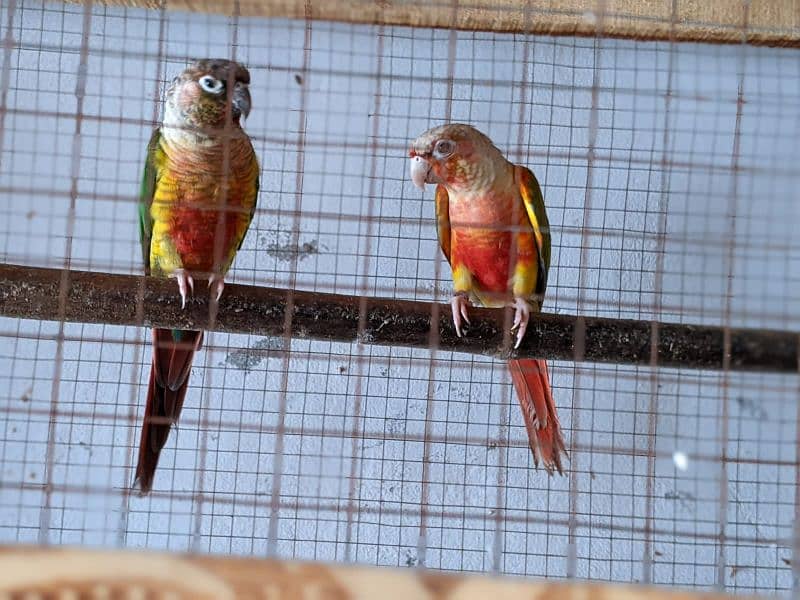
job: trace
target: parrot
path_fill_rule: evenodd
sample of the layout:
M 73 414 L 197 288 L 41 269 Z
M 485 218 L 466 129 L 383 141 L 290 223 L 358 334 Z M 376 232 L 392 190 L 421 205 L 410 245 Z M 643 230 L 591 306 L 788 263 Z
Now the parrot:
M 194 277 L 206 278 L 212 300 L 218 301 L 224 289 L 224 277 L 242 243 L 253 217 L 258 196 L 260 167 L 254 148 L 241 123 L 251 111 L 250 72 L 240 63 L 224 59 L 201 59 L 191 63 L 166 89 L 162 123 L 153 133 L 148 144 L 139 201 L 139 230 L 145 274 L 153 277 L 175 278 L 184 309 L 188 294 L 194 292 Z M 187 390 L 193 357 L 202 345 L 203 331 L 156 328 L 152 330 L 153 352 L 134 486 L 138 485 L 143 495 L 151 490 L 159 456 L 172 426 L 178 420 Z
M 514 309 L 513 331 L 517 348 L 525 335 L 531 313 L 541 310 L 550 265 L 551 237 L 541 189 L 535 176 L 528 168 L 510 163 L 487 136 L 469 124 L 451 123 L 429 129 L 412 142 L 409 152 L 411 181 L 423 190 L 426 184 L 435 184 L 435 212 L 439 245 L 451 268 L 453 283 L 451 306 L 452 318 L 457 336 L 462 337 L 464 323 L 469 324 L 469 307 L 474 304 L 496 308 L 509 306 Z M 548 474 L 563 473 L 562 458 L 567 454 L 552 394 L 546 362 L 540 359 L 513 359 L 507 364 L 522 412 L 535 467 L 541 462 Z

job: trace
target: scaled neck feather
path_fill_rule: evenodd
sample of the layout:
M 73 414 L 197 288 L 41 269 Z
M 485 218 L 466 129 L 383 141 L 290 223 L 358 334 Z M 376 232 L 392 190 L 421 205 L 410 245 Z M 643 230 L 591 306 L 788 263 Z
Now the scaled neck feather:
M 471 162 L 464 162 L 453 176 L 446 182 L 445 186 L 451 195 L 475 197 L 485 196 L 488 191 L 496 191 L 505 189 L 513 184 L 514 176 L 514 170 L 513 165 L 500 155 L 493 160 L 487 159 Z
M 181 149 L 211 148 L 223 143 L 224 139 L 233 140 L 239 138 L 246 137 L 238 122 L 233 122 L 229 130 L 221 129 L 216 131 L 208 130 L 203 130 L 188 123 L 183 114 L 170 100 L 166 102 L 164 115 L 161 130 L 162 137 L 168 146 Z

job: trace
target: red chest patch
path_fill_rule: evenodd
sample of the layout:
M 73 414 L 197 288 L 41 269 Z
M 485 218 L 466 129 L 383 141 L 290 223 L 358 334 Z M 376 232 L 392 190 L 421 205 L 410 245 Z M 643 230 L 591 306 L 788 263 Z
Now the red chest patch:
M 507 232 L 492 232 L 457 229 L 452 231 L 455 239 L 453 244 L 454 258 L 463 263 L 472 274 L 481 289 L 491 292 L 503 293 L 509 290 L 509 280 L 513 274 L 510 265 L 511 234 Z
M 228 154 L 222 144 L 188 150 L 167 145 L 164 149 L 164 195 L 170 206 L 164 217 L 169 231 L 168 235 L 185 269 L 218 273 L 230 263 L 239 243 L 246 231 L 250 221 L 251 210 L 256 202 L 257 179 L 257 167 L 249 140 L 243 135 L 230 142 Z
M 172 240 L 185 268 L 191 270 L 210 272 L 214 270 L 214 262 L 225 264 L 231 253 L 235 251 L 233 244 L 237 237 L 237 230 L 240 222 L 237 213 L 225 209 L 201 208 L 185 204 L 175 208 L 171 221 Z
M 516 262 L 521 259 L 528 259 L 531 251 L 535 252 L 525 228 L 531 228 L 522 202 L 513 193 L 495 194 L 488 193 L 480 197 L 451 197 L 449 207 L 451 226 L 451 250 L 453 254 L 451 258 L 467 267 L 480 289 L 499 294 L 509 292 Z M 512 265 L 512 240 L 516 240 L 514 245 L 515 255 Z M 515 254 L 519 250 L 527 256 Z M 512 226 L 515 221 L 518 225 Z

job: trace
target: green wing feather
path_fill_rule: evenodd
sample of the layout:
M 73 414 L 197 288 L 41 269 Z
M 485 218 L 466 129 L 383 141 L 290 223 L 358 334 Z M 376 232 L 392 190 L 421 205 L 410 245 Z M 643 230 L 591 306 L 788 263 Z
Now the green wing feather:
M 449 264 L 450 263 L 451 249 L 451 228 L 449 216 L 449 196 L 446 188 L 442 185 L 437 185 L 435 197 L 435 205 L 437 224 L 437 232 L 440 246 Z
M 549 223 L 540 186 L 534 174 L 527 167 L 516 166 L 517 178 L 521 195 L 532 227 L 537 248 L 538 260 L 538 270 L 535 294 L 540 297 L 544 295 L 546 288 L 551 256 L 551 240 Z
M 251 144 L 251 168 L 254 172 L 254 178 L 252 194 L 253 199 L 250 210 L 247 224 L 235 249 L 232 254 L 230 262 L 232 262 L 234 256 L 238 251 L 240 249 L 250 225 L 254 216 L 257 205 L 258 194 L 260 187 L 260 168 L 257 157 Z
M 158 171 L 155 158 L 160 144 L 160 132 L 157 128 L 153 133 L 148 144 L 144 170 L 141 184 L 138 208 L 139 216 L 139 230 L 143 261 L 146 275 L 150 275 L 150 251 L 153 223 L 150 211 L 154 196 L 158 177 Z
M 244 177 L 251 181 L 250 186 L 247 192 L 248 197 L 246 201 L 250 206 L 245 222 L 238 227 L 237 234 L 238 239 L 231 245 L 222 268 L 223 272 L 227 272 L 232 264 L 235 257 L 242 245 L 253 219 L 257 205 L 258 195 L 260 187 L 259 177 L 260 173 L 260 167 L 256 156 L 251 144 L 249 155 L 249 163 L 246 170 L 242 172 Z

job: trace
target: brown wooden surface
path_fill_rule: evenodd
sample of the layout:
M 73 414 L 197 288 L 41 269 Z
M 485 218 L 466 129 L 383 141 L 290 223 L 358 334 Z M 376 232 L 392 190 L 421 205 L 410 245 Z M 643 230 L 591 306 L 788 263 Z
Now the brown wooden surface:
M 510 351 L 512 310 L 470 309 L 471 322 L 462 338 L 455 336 L 449 305 L 374 297 L 365 297 L 231 284 L 226 286 L 213 319 L 207 291 L 201 284 L 182 310 L 175 280 L 0 264 L 0 315 L 28 319 L 188 329 L 200 329 L 276 337 L 286 335 L 286 312 L 291 312 L 290 333 L 292 337 L 392 346 L 433 347 L 506 359 L 510 356 L 653 366 L 797 373 L 800 360 L 800 333 L 628 320 L 546 313 L 533 315 L 519 350 Z M 438 314 L 438 327 L 433 327 L 437 338 L 432 340 L 432 314 Z
M 255 559 L 241 559 L 142 552 L 82 550 L 63 548 L 0 547 L 0 598 L 79 598 L 85 600 L 123 598 L 222 600 L 232 598 L 275 600 L 326 599 L 357 600 L 487 600 L 720 600 L 731 597 L 715 594 L 673 592 L 665 589 L 617 585 L 535 581 L 516 578 L 501 578 L 472 575 L 461 576 L 420 569 L 397 569 Z
M 685 0 L 552 0 L 164 0 L 166 9 L 216 13 L 230 15 L 321 19 L 360 23 L 369 23 L 556 35 L 603 36 L 626 38 L 726 43 L 740 43 L 744 40 L 751 44 L 800 47 L 800 0 Z M 104 0 L 106 4 L 159 8 L 161 0 Z

